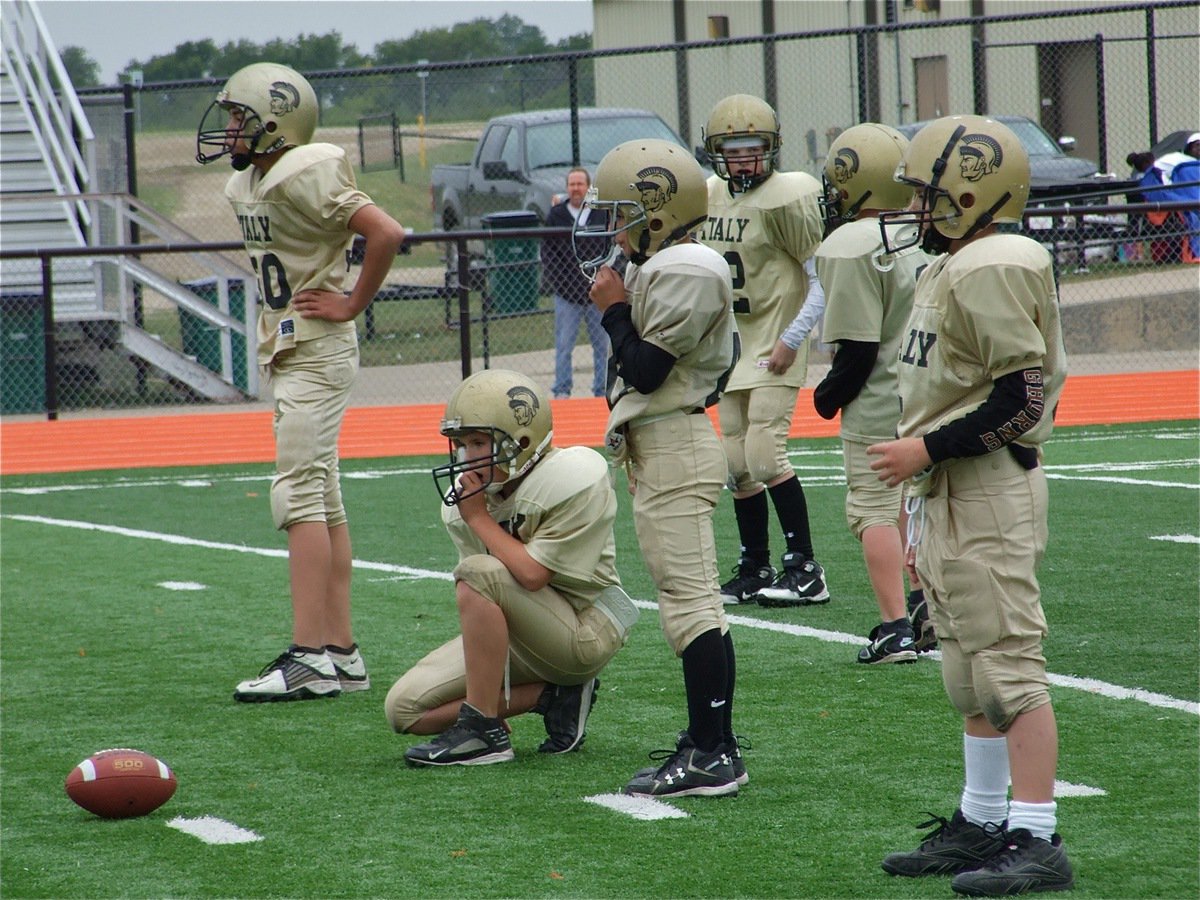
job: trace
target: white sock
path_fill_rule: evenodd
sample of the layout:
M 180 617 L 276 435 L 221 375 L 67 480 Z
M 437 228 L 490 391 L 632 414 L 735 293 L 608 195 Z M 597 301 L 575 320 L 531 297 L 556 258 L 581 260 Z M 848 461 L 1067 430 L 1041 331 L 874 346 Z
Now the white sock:
M 1046 803 L 1030 803 L 1012 800 L 1009 817 L 1009 829 L 1023 828 L 1029 830 L 1034 837 L 1050 841 L 1057 828 L 1056 810 L 1058 805 L 1053 801 Z
M 999 826 L 1008 816 L 1008 789 L 1010 772 L 1006 737 L 978 738 L 964 733 L 964 755 L 965 783 L 960 803 L 960 809 L 967 820 L 981 826 L 990 823 Z

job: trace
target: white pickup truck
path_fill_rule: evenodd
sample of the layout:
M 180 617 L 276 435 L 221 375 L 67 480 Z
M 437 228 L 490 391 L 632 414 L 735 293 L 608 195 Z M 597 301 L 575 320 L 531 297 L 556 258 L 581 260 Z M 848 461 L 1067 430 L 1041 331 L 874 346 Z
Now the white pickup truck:
M 651 137 L 668 140 L 687 147 L 675 132 L 653 111 L 630 108 L 579 108 L 578 113 L 578 156 L 573 148 L 571 110 L 563 108 L 504 115 L 488 120 L 469 163 L 435 165 L 431 174 L 431 196 L 434 227 L 445 231 L 482 229 L 484 216 L 495 212 L 520 211 L 535 214 L 538 223 L 543 222 L 555 198 L 564 196 L 566 171 L 579 164 L 593 173 L 600 160 L 613 147 L 628 140 Z M 455 273 L 457 260 L 451 243 L 446 266 Z M 472 255 L 482 253 L 482 247 L 471 246 Z

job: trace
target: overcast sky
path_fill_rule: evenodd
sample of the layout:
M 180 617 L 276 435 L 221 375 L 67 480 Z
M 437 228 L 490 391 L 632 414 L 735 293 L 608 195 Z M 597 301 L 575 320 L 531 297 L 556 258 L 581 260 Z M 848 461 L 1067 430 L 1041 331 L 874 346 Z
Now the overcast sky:
M 322 35 L 337 29 L 346 43 L 355 44 L 360 52 L 370 53 L 380 41 L 406 38 L 418 30 L 447 26 L 481 17 L 495 19 L 508 12 L 541 29 L 550 42 L 592 29 L 591 0 L 358 0 L 128 0 L 39 0 L 37 7 L 57 47 L 80 46 L 100 65 L 101 83 L 116 84 L 117 74 L 133 59 L 144 60 L 171 52 L 181 42 L 210 38 L 219 45 L 232 40 L 245 39 L 261 44 L 275 38 L 292 38 L 302 33 Z

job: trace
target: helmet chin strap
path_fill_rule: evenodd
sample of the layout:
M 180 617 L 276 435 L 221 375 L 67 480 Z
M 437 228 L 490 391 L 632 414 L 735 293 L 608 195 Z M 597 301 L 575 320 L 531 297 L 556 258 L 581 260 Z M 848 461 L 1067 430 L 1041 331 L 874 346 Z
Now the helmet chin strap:
M 872 195 L 872 191 L 867 190 L 853 203 L 842 212 L 836 214 L 836 223 L 839 224 L 847 223 L 854 220 L 865 205 L 867 201 Z
M 931 255 L 940 255 L 948 252 L 951 240 L 943 235 L 930 223 L 923 233 L 921 240 L 921 249 Z
M 974 236 L 992 223 L 996 212 L 1005 204 L 1010 200 L 1012 196 L 1011 192 L 1005 192 L 992 206 L 981 215 L 964 235 L 960 240 L 966 240 Z
M 732 172 L 727 182 L 728 189 L 731 195 L 747 192 L 765 181 L 767 177 L 766 173 L 761 175 L 747 174 L 733 175 Z
M 542 456 L 550 445 L 553 438 L 553 431 L 549 431 L 523 465 L 517 471 L 510 471 L 506 479 L 499 482 L 491 482 L 483 488 L 486 494 L 493 496 L 512 484 L 515 480 L 525 475 Z
M 980 215 L 967 231 L 959 238 L 953 239 L 945 237 L 930 224 L 922 238 L 921 246 L 927 253 L 936 254 L 946 253 L 952 240 L 963 241 L 971 239 L 993 222 L 995 213 L 1006 203 L 1011 199 L 1011 192 L 1005 192 L 990 208 Z
M 553 437 L 553 432 L 551 429 L 538 445 L 525 463 L 517 472 L 510 475 L 510 479 L 522 476 L 527 473 L 532 466 L 539 460 L 551 444 Z
M 237 153 L 231 152 L 230 156 L 232 168 L 236 171 L 243 171 L 251 165 L 258 144 L 265 132 L 260 120 L 260 127 L 248 145 L 248 152 L 244 153 Z

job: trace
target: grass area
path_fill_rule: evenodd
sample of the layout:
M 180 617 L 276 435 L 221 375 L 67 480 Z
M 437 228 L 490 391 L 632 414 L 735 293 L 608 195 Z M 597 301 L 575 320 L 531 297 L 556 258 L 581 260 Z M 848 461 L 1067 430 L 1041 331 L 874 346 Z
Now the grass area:
M 733 609 L 739 668 L 736 723 L 754 746 L 746 758 L 752 781 L 735 800 L 678 800 L 689 818 L 641 822 L 583 801 L 619 788 L 652 748 L 668 746 L 684 717 L 680 672 L 649 609 L 606 672 L 583 751 L 560 758 L 535 753 L 543 728 L 535 715 L 514 720 L 514 764 L 422 772 L 401 763 L 411 738 L 390 734 L 380 709 L 388 687 L 410 664 L 458 631 L 449 576 L 455 557 L 438 519 L 428 457 L 347 461 L 343 486 L 355 533 L 355 627 L 374 680 L 371 691 L 322 702 L 245 707 L 231 702 L 232 687 L 274 656 L 289 639 L 284 542 L 269 522 L 269 467 L 245 466 L 11 477 L 0 480 L 3 594 L 0 876 L 6 897 L 946 897 L 947 879 L 891 879 L 877 865 L 886 852 L 916 846 L 925 809 L 948 816 L 961 788 L 961 730 L 944 697 L 937 660 L 864 671 L 852 658 L 876 617 L 859 550 L 843 521 L 840 449 L 833 440 L 810 440 L 791 447 L 806 490 L 818 558 L 826 567 L 833 598 L 828 606 L 794 610 Z M 1059 822 L 1078 876 L 1073 897 L 1197 897 L 1200 844 L 1198 602 L 1197 422 L 1060 430 L 1048 447 L 1051 542 L 1040 573 L 1050 631 L 1046 646 L 1061 737 L 1060 780 L 1105 793 L 1059 798 Z M 102 821 L 71 805 L 61 786 L 72 765 L 109 746 L 137 746 L 166 760 L 178 773 L 180 790 L 164 808 L 138 820 Z M 619 481 L 618 565 L 631 595 L 650 600 L 654 592 L 634 538 L 627 492 Z M 176 817 L 217 816 L 263 836 L 258 843 L 210 846 L 165 825 Z M 1065 675 L 1156 693 L 1192 704 L 1166 707 L 1064 685 Z M 737 533 L 730 501 L 724 497 L 715 516 L 724 569 L 734 563 Z
M 175 221 L 202 240 L 236 240 L 239 234 L 220 189 L 231 170 L 221 161 L 204 167 L 194 162 L 194 133 L 157 132 L 139 135 L 138 146 L 139 172 L 139 196 L 154 208 Z M 355 128 L 319 129 L 315 139 L 335 142 L 344 148 L 353 163 L 359 187 L 410 231 L 427 232 L 435 229 L 430 204 L 429 183 L 433 166 L 442 163 L 458 163 L 469 157 L 473 143 L 428 140 L 423 160 L 417 140 L 409 137 L 403 141 L 405 181 L 401 181 L 398 168 L 371 166 L 368 171 L 360 171 Z M 443 248 L 438 244 L 416 244 L 410 253 L 397 258 L 396 269 L 442 267 Z
M 234 227 L 219 187 L 225 175 L 218 164 L 203 168 L 185 158 L 184 151 L 191 135 L 157 133 L 140 138 L 140 156 L 149 166 L 140 181 L 140 193 L 151 206 L 179 219 L 184 226 L 205 239 L 237 238 L 222 231 Z M 460 356 L 457 302 L 437 299 L 379 302 L 373 306 L 371 334 L 365 316 L 359 319 L 362 365 L 371 366 L 458 360 Z M 429 179 L 434 164 L 464 161 L 474 144 L 460 141 L 428 141 L 423 165 L 418 140 L 408 137 L 403 141 L 405 181 L 401 181 L 399 170 L 389 166 L 356 173 L 359 186 L 408 229 L 419 232 L 434 230 L 430 206 Z M 476 355 L 501 354 L 545 349 L 553 346 L 552 303 L 547 296 L 530 297 L 522 290 L 514 303 L 523 310 L 538 309 L 545 315 L 508 317 L 492 314 L 485 330 L 481 320 L 481 293 L 472 292 L 472 345 Z M 428 284 L 442 286 L 444 245 L 418 242 L 397 258 L 387 284 Z M 146 328 L 168 345 L 196 355 L 196 346 L 184 348 L 177 309 L 147 309 Z M 359 155 L 352 139 L 354 129 L 336 129 L 323 136 L 341 143 L 356 163 Z M 119 388 L 111 389 L 103 405 L 123 405 L 142 401 Z
M 360 339 L 360 357 L 362 366 L 374 366 L 453 361 L 461 359 L 457 300 L 429 299 L 378 302 L 373 305 L 374 335 L 368 338 L 365 316 L 357 320 Z M 485 343 L 491 356 L 553 348 L 553 304 L 549 297 L 521 298 L 536 303 L 520 315 L 493 315 L 485 324 L 480 318 L 479 294 L 472 294 L 472 344 L 474 355 L 482 356 Z M 153 309 L 146 312 L 146 329 L 168 346 L 185 349 L 189 353 L 219 362 L 216 331 L 201 323 L 190 333 L 188 346 L 184 347 L 179 311 L 171 309 Z

